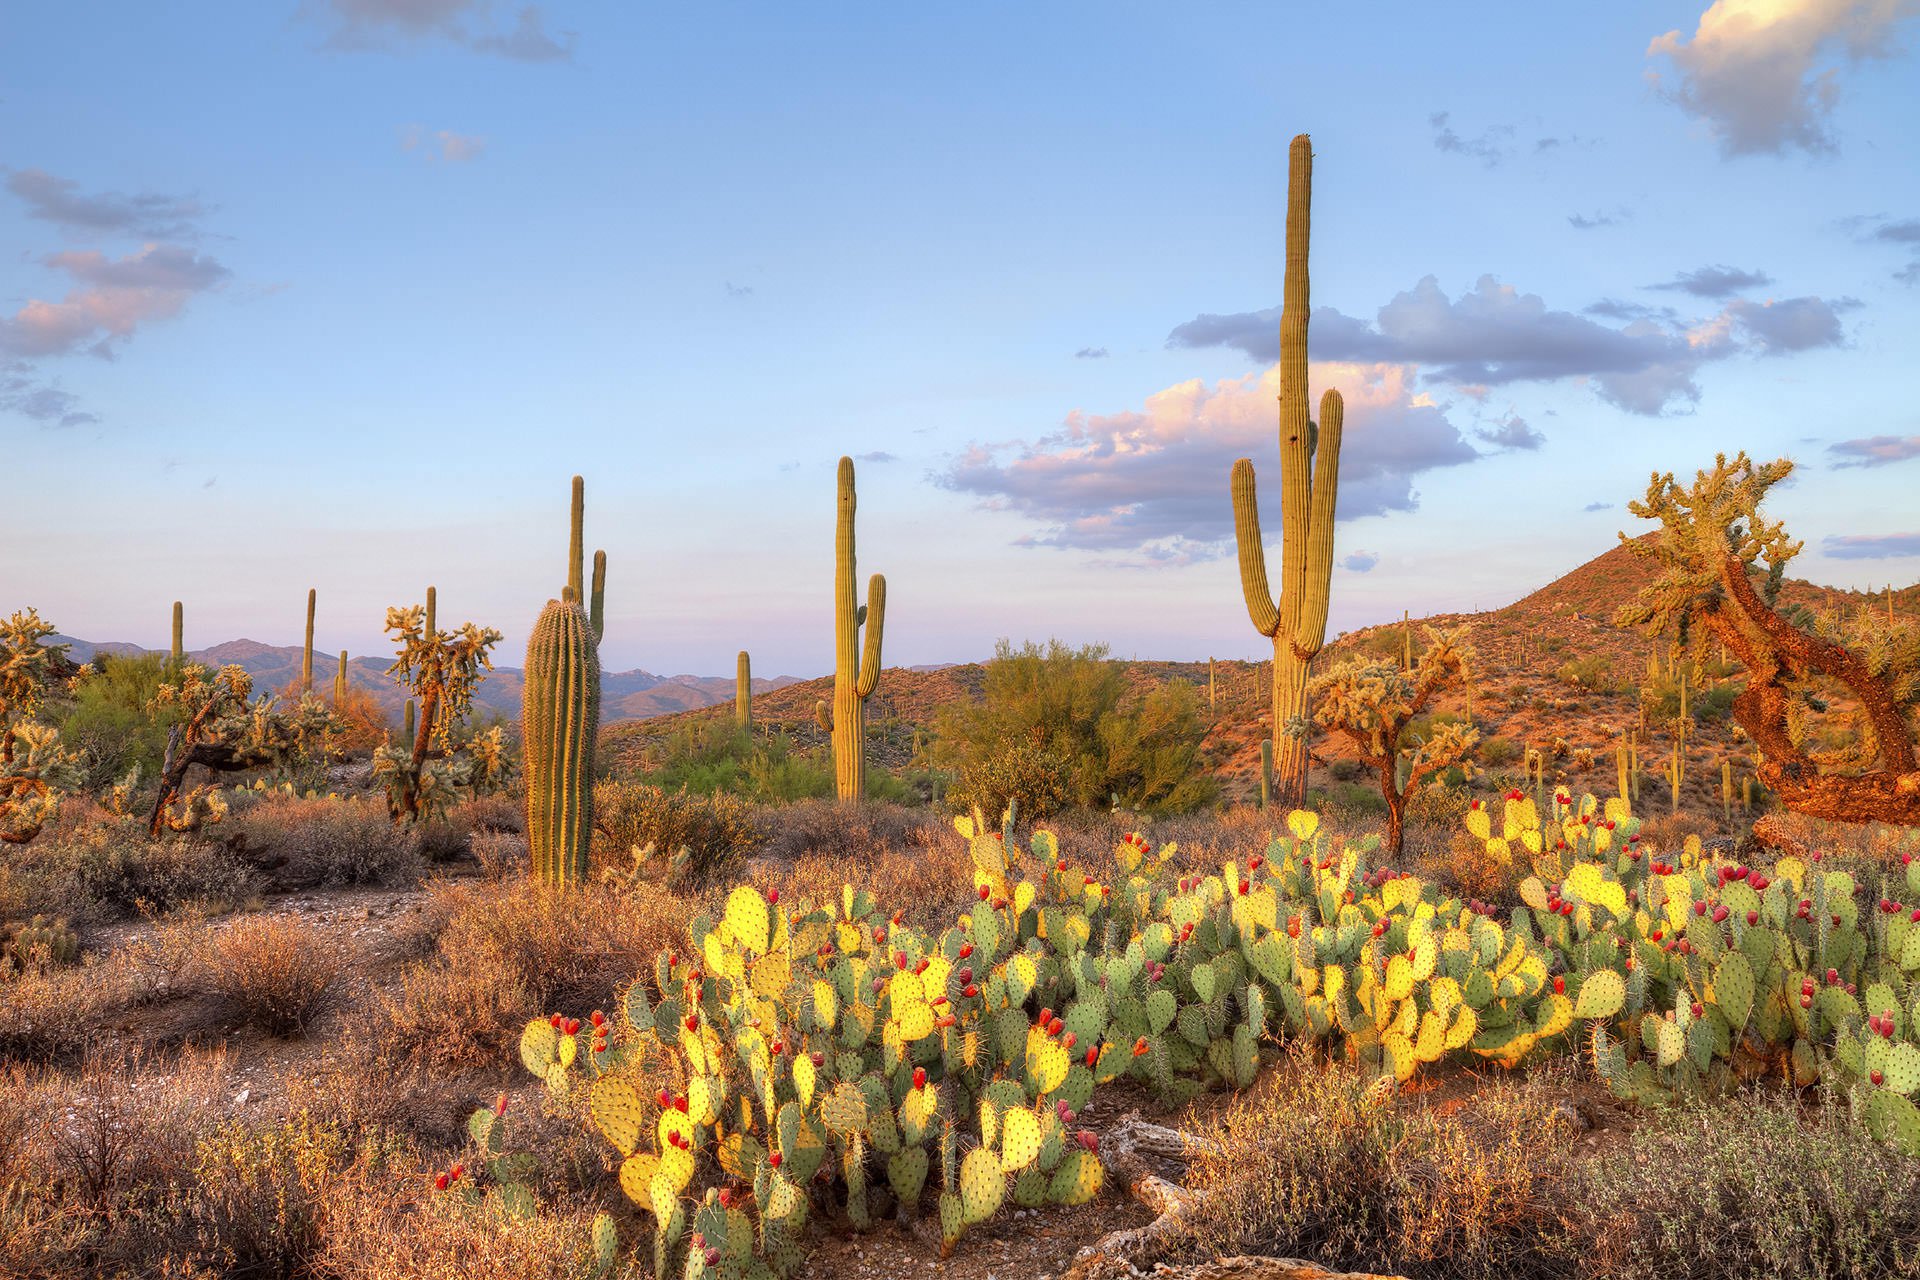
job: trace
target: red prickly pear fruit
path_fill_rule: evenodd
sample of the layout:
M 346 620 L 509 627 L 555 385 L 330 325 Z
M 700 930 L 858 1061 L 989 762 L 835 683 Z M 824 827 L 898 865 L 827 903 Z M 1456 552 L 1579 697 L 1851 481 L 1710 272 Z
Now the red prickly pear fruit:
M 904 910 L 894 912 L 896 913 L 889 919 L 891 924 L 897 926 L 902 925 L 904 918 Z
M 963 966 L 957 973 L 957 978 L 964 984 L 971 983 L 973 978 L 973 971 L 971 966 Z
M 688 1032 L 694 1032 L 698 1030 L 698 1016 L 691 1014 L 685 1019 L 685 1027 Z
M 1137 1058 L 1146 1054 L 1150 1051 L 1149 1043 L 1146 1037 L 1142 1036 L 1137 1039 L 1133 1047 L 1133 1056 Z
M 456 1161 L 449 1170 L 449 1177 L 450 1181 L 458 1181 L 464 1174 L 464 1167 L 463 1163 Z
M 1883 1082 L 1883 1073 L 1877 1069 L 1870 1072 L 1870 1082 L 1875 1086 L 1880 1086 Z
M 1084 1057 L 1085 1064 L 1088 1068 L 1092 1068 L 1098 1060 L 1099 1054 L 1099 1046 L 1090 1046 Z
M 591 1052 L 594 1054 L 602 1054 L 606 1052 L 608 1045 L 602 1040 L 595 1040 L 591 1046 Z
M 769 1163 L 772 1168 L 779 1169 L 783 1161 L 783 1154 L 777 1151 L 769 1155 Z
M 716 1267 L 720 1259 L 720 1252 L 718 1248 L 710 1246 L 705 1250 L 705 1261 L 708 1268 Z
M 969 984 L 963 990 L 962 994 L 964 998 L 972 999 L 977 997 L 979 992 L 977 985 Z
M 939 1028 L 949 1028 L 956 1024 L 956 1017 L 952 1014 L 947 1014 L 936 1020 L 935 1026 Z
M 1704 1010 L 1703 1006 L 1700 1002 L 1696 1001 L 1692 1003 L 1690 1011 L 1693 1018 L 1697 1020 L 1704 1017 Z
M 1063 1020 L 1056 1016 L 1048 1022 L 1047 1032 L 1049 1036 L 1058 1036 L 1063 1028 Z
M 1038 1019 L 1038 1024 L 1044 1026 L 1052 1020 L 1053 1012 L 1050 1007 L 1044 1007 L 1040 1012 Z
M 672 1096 L 667 1089 L 661 1088 L 656 1095 L 656 1101 L 663 1111 L 672 1107 Z
M 1073 1049 L 1077 1041 L 1077 1033 L 1069 1032 L 1062 1037 L 1062 1047 L 1070 1051 Z
M 1099 1144 L 1098 1135 L 1090 1131 L 1082 1130 L 1077 1132 L 1076 1137 L 1081 1146 L 1090 1153 L 1097 1153 Z
M 549 1025 L 558 1030 L 563 1029 L 564 1019 L 560 1013 L 555 1013 L 550 1016 Z
M 437 1191 L 445 1191 L 450 1183 L 447 1174 L 443 1172 L 437 1175 L 434 1180 L 434 1185 Z
M 1800 998 L 1800 1004 L 1803 1009 L 1811 1008 L 1813 1001 L 1812 995 L 1804 992 Z
M 928 958 L 923 957 L 916 965 L 913 972 L 917 975 L 922 974 L 928 967 L 930 962 Z
M 1711 919 L 1716 923 L 1722 923 L 1728 918 L 1729 912 L 1728 908 L 1724 905 L 1719 905 L 1714 908 Z
M 873 931 L 873 940 L 876 945 L 884 944 L 886 937 L 886 930 L 882 927 L 876 927 Z
M 1264 859 L 1262 855 L 1255 855 L 1249 859 L 1249 870 L 1257 870 L 1263 865 Z
M 721 1188 L 718 1193 L 718 1201 L 722 1209 L 731 1209 L 734 1197 L 731 1188 Z
M 989 886 L 984 884 L 978 887 L 978 899 L 983 902 L 987 901 L 990 896 L 991 891 Z
M 916 1067 L 913 1072 L 912 1081 L 914 1090 L 924 1089 L 926 1082 L 926 1073 L 924 1067 Z
M 824 1062 L 824 1054 L 819 1051 L 812 1051 L 809 1056 L 812 1065 L 817 1068 L 821 1067 Z
M 1856 984 L 1850 982 L 1845 984 L 1845 990 L 1849 996 L 1857 995 Z
M 1706 916 L 1708 909 L 1707 903 L 1703 900 L 1696 900 L 1693 905 L 1693 909 L 1696 916 Z
M 569 1019 L 567 1027 L 567 1034 L 573 1035 L 578 1033 L 582 1025 L 578 1019 Z
M 967 943 L 962 946 L 957 954 L 960 959 L 968 959 L 973 953 L 973 944 Z
M 703 1232 L 695 1231 L 690 1238 L 690 1242 L 693 1248 L 698 1249 L 704 1249 L 706 1246 L 706 1238 Z
M 1070 1105 L 1066 1099 L 1062 1098 L 1056 1100 L 1056 1113 L 1059 1118 L 1064 1121 L 1068 1119 L 1072 1114 Z
M 1238 891 L 1239 895 L 1244 896 L 1249 893 L 1250 885 L 1249 880 L 1243 877 L 1239 882 L 1238 887 Z
M 1566 985 L 1564 976 L 1556 975 L 1553 979 L 1552 985 L 1554 993 L 1558 995 L 1564 994 Z
M 780 891 L 776 888 L 768 890 L 767 899 L 769 905 L 777 905 L 780 895 Z
M 501 1092 L 497 1097 L 495 1105 L 494 1113 L 496 1117 L 503 1116 L 508 1106 L 508 1096 L 505 1092 Z
M 897 970 L 903 971 L 907 968 L 908 960 L 907 954 L 903 951 L 897 951 L 894 956 L 894 960 Z
M 589 1021 L 596 1028 L 601 1027 L 606 1021 L 604 1013 L 600 1010 L 595 1009 L 591 1014 Z
M 1064 873 L 1068 868 L 1068 861 L 1063 858 L 1056 861 L 1056 871 Z
M 1826 979 L 1829 985 L 1839 985 L 1841 978 L 1836 968 L 1830 968 L 1827 972 Z
M 674 1109 L 685 1115 L 689 1110 L 689 1105 L 688 1098 L 684 1095 L 675 1096 L 674 1103 Z
M 771 1049 L 776 1056 L 784 1054 L 785 1049 L 784 1042 L 776 1039 L 772 1042 Z
M 1746 914 L 1746 921 L 1749 926 L 1757 926 L 1760 918 L 1760 913 L 1756 910 L 1749 910 Z

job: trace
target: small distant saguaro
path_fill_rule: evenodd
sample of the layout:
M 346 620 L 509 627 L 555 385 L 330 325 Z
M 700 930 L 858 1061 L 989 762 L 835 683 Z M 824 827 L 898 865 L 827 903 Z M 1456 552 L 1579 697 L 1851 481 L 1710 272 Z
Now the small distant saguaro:
M 736 672 L 735 723 L 741 728 L 750 730 L 752 725 L 750 657 L 748 651 L 740 650 L 737 657 Z
M 306 621 L 302 673 L 302 695 L 311 693 L 313 688 L 313 664 L 315 616 L 317 599 L 317 589 L 310 588 L 307 599 Z
M 856 584 L 855 517 L 857 502 L 853 459 L 843 456 L 838 462 L 835 598 L 836 667 L 833 706 L 817 705 L 816 714 L 831 733 L 834 750 L 837 798 L 844 803 L 857 803 L 864 795 L 864 704 L 875 688 L 880 674 L 886 591 L 884 575 L 874 574 L 869 580 L 867 605 L 858 604 Z M 861 628 L 865 626 L 863 653 Z

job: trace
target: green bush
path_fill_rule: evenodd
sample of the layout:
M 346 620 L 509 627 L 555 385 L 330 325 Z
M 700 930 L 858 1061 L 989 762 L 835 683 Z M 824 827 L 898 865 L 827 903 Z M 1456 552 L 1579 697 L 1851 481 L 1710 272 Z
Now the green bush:
M 1510 739 L 1499 736 L 1484 739 L 1479 745 L 1477 754 L 1481 764 L 1490 767 L 1497 767 L 1512 763 L 1519 758 L 1521 753 L 1518 745 Z
M 1043 647 L 1029 641 L 1017 650 L 1004 638 L 986 667 L 983 701 L 942 708 L 935 721 L 934 761 L 958 775 L 947 797 L 960 810 L 975 806 L 997 815 L 1014 799 L 1024 815 L 1041 819 L 1071 807 L 1105 807 L 1116 797 L 1126 808 L 1149 813 L 1184 813 L 1211 801 L 1218 790 L 1198 756 L 1205 729 L 1199 693 L 1185 681 L 1171 681 L 1141 695 L 1130 692 L 1121 665 L 1108 660 L 1104 644 L 1073 649 L 1056 640 Z
M 1603 655 L 1592 655 L 1587 657 L 1571 660 L 1561 665 L 1555 673 L 1559 679 L 1596 693 L 1609 694 L 1616 692 L 1618 688 L 1611 661 Z
M 681 790 L 700 795 L 730 794 L 765 803 L 784 803 L 833 795 L 834 785 L 831 765 L 796 747 L 784 731 L 769 738 L 758 737 L 728 720 L 710 719 L 679 727 L 658 744 L 660 764 L 637 775 L 637 780 L 671 791 Z
M 166 658 L 158 654 L 123 656 L 100 653 L 86 669 L 57 723 L 63 743 L 81 752 L 86 762 L 86 786 L 98 791 L 120 781 L 136 766 L 149 782 L 156 777 L 162 764 L 168 731 L 175 717 L 173 712 L 152 713 L 148 709 L 166 673 Z

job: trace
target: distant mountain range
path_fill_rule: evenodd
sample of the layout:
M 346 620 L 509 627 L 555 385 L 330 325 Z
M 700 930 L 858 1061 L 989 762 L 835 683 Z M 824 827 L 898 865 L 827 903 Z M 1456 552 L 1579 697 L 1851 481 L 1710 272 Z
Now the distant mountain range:
M 656 675 L 641 669 L 602 675 L 603 721 L 612 722 L 649 718 L 731 702 L 735 692 L 734 676 Z M 272 646 L 243 638 L 188 652 L 188 658 L 213 668 L 236 663 L 254 677 L 256 689 L 279 691 L 293 686 L 299 679 L 304 650 L 297 646 Z M 405 703 L 405 692 L 386 672 L 390 658 L 359 657 L 348 659 L 350 684 L 369 693 L 385 709 L 396 714 Z M 512 717 L 519 715 L 524 687 L 521 668 L 496 666 L 474 692 L 476 706 Z M 98 643 L 57 634 L 47 642 L 69 645 L 69 656 L 76 662 L 88 662 L 98 653 L 133 655 L 158 651 L 123 642 Z M 324 697 L 330 696 L 339 657 L 315 652 L 315 690 Z M 800 677 L 753 678 L 755 694 L 773 691 L 798 682 Z

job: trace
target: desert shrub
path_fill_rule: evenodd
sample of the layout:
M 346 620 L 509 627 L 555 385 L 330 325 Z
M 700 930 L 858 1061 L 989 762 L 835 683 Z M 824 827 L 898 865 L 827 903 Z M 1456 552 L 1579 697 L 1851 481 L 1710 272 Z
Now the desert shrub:
M 165 674 L 166 660 L 161 654 L 119 655 L 100 653 L 85 667 L 56 723 L 64 743 L 84 757 L 87 788 L 98 791 L 124 779 L 136 766 L 147 781 L 156 779 L 163 760 L 168 730 L 177 715 L 169 710 L 149 710 Z
M 1477 757 L 1480 763 L 1492 768 L 1497 768 L 1511 763 L 1520 758 L 1520 747 L 1510 739 L 1500 736 L 1483 739 L 1477 750 Z
M 766 841 L 757 852 L 760 857 L 778 864 L 809 856 L 846 860 L 853 864 L 893 852 L 916 853 L 952 838 L 952 828 L 947 819 L 921 809 L 884 804 L 844 805 L 828 800 L 811 800 L 784 807 L 765 816 Z
M 515 785 L 498 792 L 468 797 L 449 811 L 449 822 L 471 833 L 493 832 L 525 834 L 525 797 L 519 786 Z
M 1241 1097 L 1204 1132 L 1217 1147 L 1191 1165 L 1187 1182 L 1203 1195 L 1183 1230 L 1188 1251 L 1208 1254 L 1254 1252 L 1309 1258 L 1337 1267 L 1450 1277 L 1507 1277 L 1539 1274 L 1556 1246 L 1549 1230 L 1551 1181 L 1567 1162 L 1552 1134 L 1554 1101 L 1540 1082 L 1488 1083 L 1462 1109 L 1397 1104 L 1361 1073 L 1295 1049 L 1289 1068 L 1263 1090 Z
M 358 1019 L 351 1032 L 369 1056 L 441 1072 L 468 1068 L 493 1069 L 514 1053 L 521 1027 L 530 1016 L 558 1009 L 612 1008 L 620 988 L 659 951 L 673 946 L 697 907 L 660 889 L 625 895 L 597 885 L 562 893 L 528 877 L 491 884 L 435 882 L 426 914 L 441 919 L 433 956 L 409 966 L 391 992 L 377 992 L 372 1011 Z
M 943 707 L 935 720 L 935 762 L 959 774 L 948 797 L 961 810 L 976 805 L 996 815 L 1016 799 L 1022 812 L 1038 820 L 1069 806 L 1104 807 L 1116 796 L 1129 808 L 1150 812 L 1183 813 L 1213 800 L 1217 788 L 1198 756 L 1205 729 L 1198 693 L 1189 682 L 1176 680 L 1130 695 L 1121 665 L 1108 660 L 1106 646 L 1090 645 L 1077 650 L 1053 640 L 1044 648 L 1030 641 L 1017 650 L 1003 639 L 986 667 L 982 701 Z
M 272 867 L 275 879 L 284 886 L 296 888 L 411 880 L 420 867 L 413 831 L 394 825 L 383 806 L 362 799 L 308 798 L 275 793 L 235 813 L 222 830 L 227 842 L 255 863 Z
M 134 824 L 97 814 L 78 815 L 70 826 L 65 819 L 32 844 L 9 850 L 0 899 L 9 901 L 9 914 L 40 913 L 65 916 L 77 922 L 97 923 L 133 915 L 144 909 L 170 910 L 188 903 L 231 908 L 254 900 L 262 885 L 261 877 L 229 849 L 202 841 L 178 838 L 151 840 Z
M 1920 1276 L 1920 1161 L 1874 1141 L 1853 1119 L 1843 1101 L 1824 1096 L 1809 1113 L 1794 1100 L 1751 1094 L 1710 1107 L 1694 1106 L 1649 1119 L 1635 1129 L 1623 1154 L 1583 1164 L 1566 1198 L 1585 1275 L 1636 1280 L 1683 1275 L 1696 1280 L 1772 1280 Z
M 112 1018 L 134 1001 L 136 990 L 124 968 L 89 955 L 83 964 L 41 972 L 29 971 L 0 978 L 0 1060 L 31 1061 L 71 1061 L 79 1059 Z
M 232 922 L 213 938 L 206 980 L 211 991 L 221 999 L 228 1014 L 240 1022 L 280 1036 L 298 1033 L 332 1003 L 342 971 L 342 960 L 334 948 L 322 939 L 317 929 L 294 916 L 246 916 Z
M 1328 766 L 1328 772 L 1334 780 L 1345 783 L 1353 782 L 1361 778 L 1365 771 L 1359 761 L 1348 758 L 1336 758 Z
M 544 1205 L 541 1213 L 523 1218 L 490 1214 L 460 1203 L 457 1198 L 436 1194 L 420 1180 L 354 1174 L 329 1189 L 325 1202 L 326 1231 L 309 1266 L 315 1280 L 463 1280 L 480 1275 L 492 1280 L 573 1280 L 592 1273 L 589 1228 L 598 1204 L 575 1202 Z
M 498 830 L 479 830 L 470 838 L 469 848 L 486 879 L 497 881 L 525 873 L 530 867 L 530 847 L 524 835 Z
M 612 781 L 596 784 L 594 791 L 595 855 L 622 869 L 630 864 L 633 850 L 652 846 L 668 856 L 687 850 L 689 874 L 695 884 L 703 881 L 757 847 L 763 839 L 750 804 L 727 794 L 698 795 L 685 791 L 669 791 L 651 784 Z

